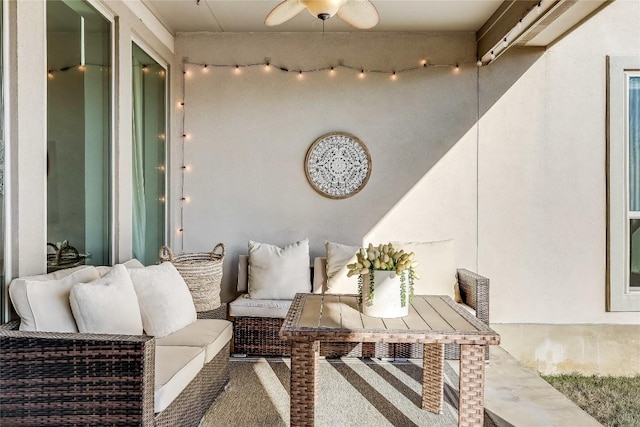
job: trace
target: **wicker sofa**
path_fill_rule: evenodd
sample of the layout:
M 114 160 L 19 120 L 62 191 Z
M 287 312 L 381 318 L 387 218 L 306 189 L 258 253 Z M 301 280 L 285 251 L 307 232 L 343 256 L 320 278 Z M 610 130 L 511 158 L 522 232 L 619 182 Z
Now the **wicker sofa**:
M 234 355 L 290 356 L 290 343 L 280 339 L 279 332 L 291 303 L 289 300 L 253 300 L 247 295 L 248 255 L 240 255 L 238 265 L 238 279 L 237 290 L 242 294 L 228 305 L 234 328 Z M 326 357 L 344 357 L 411 358 L 422 358 L 423 345 L 407 344 L 365 343 L 356 344 L 346 343 L 321 343 L 320 354 Z M 457 269 L 457 281 L 463 306 L 485 323 L 489 324 L 489 279 L 465 269 Z M 311 293 L 323 293 L 326 289 L 326 257 L 316 257 L 313 264 Z M 448 344 L 445 347 L 445 359 L 459 360 L 459 346 Z M 489 356 L 487 351 L 485 357 L 488 361 Z
M 197 426 L 208 409 L 229 382 L 229 351 L 232 325 L 226 320 L 226 304 L 215 310 L 198 313 L 198 320 L 181 331 L 193 326 L 187 335 L 177 336 L 180 331 L 159 339 L 145 335 L 124 335 L 19 331 L 20 321 L 16 320 L 0 326 L 0 425 L 14 426 L 75 425 L 87 425 Z M 158 380 L 173 386 L 163 396 L 158 394 Z M 181 352 L 186 347 L 194 356 L 188 361 Z

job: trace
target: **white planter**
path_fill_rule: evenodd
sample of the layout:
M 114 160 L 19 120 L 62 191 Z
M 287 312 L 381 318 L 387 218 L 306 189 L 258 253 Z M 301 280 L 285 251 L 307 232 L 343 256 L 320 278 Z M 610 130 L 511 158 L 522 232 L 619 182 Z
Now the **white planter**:
M 370 288 L 370 279 L 371 274 L 362 275 L 362 312 L 366 315 L 375 317 L 390 318 L 403 317 L 408 315 L 409 307 L 409 285 L 408 270 L 404 270 L 405 282 L 405 306 L 403 307 L 401 303 L 401 277 L 393 271 L 388 271 L 374 270 L 374 296 L 372 305 L 367 305 Z

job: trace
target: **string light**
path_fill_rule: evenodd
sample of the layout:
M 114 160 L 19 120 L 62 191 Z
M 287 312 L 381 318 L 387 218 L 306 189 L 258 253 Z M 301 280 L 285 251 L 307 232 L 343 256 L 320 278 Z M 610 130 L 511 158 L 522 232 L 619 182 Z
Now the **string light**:
M 476 63 L 477 66 L 480 67 L 484 64 L 483 63 L 481 59 L 478 59 L 478 61 Z
M 453 68 L 474 64 L 476 61 L 454 64 L 431 64 L 425 59 L 419 61 L 419 66 L 410 67 L 398 69 L 397 68 L 385 69 L 366 69 L 362 67 L 341 63 L 337 65 L 330 65 L 323 67 L 301 69 L 299 68 L 291 69 L 287 67 L 279 65 L 274 65 L 271 61 L 255 63 L 235 64 L 206 64 L 185 62 L 185 64 L 209 68 L 232 68 L 235 74 L 240 74 L 243 68 L 261 67 L 266 72 L 274 69 L 286 73 L 295 72 L 298 77 L 303 76 L 307 74 L 327 71 L 330 75 L 334 75 L 339 67 L 357 71 L 358 78 L 363 78 L 368 74 L 383 74 L 390 75 L 416 71 L 422 69 L 438 67 Z
M 542 3 L 540 0 L 537 5 L 535 11 L 536 9 L 536 13 L 540 14 L 542 9 Z
M 517 25 L 517 28 L 520 29 L 523 27 L 523 18 L 520 18 Z
M 301 71 L 299 71 L 298 75 L 298 79 L 301 79 L 299 80 L 303 79 L 303 72 Z
M 391 80 L 395 80 L 397 79 L 397 75 L 395 71 L 394 70 L 391 76 Z
M 204 64 L 203 67 L 203 73 L 208 73 L 209 69 L 208 68 L 208 64 Z
M 183 64 L 182 95 L 182 99 L 180 103 L 182 110 L 182 123 L 181 121 L 182 129 L 182 136 L 180 150 L 181 148 L 181 164 L 182 164 L 180 177 L 181 177 L 180 187 L 181 191 L 181 200 L 185 201 L 185 183 L 186 179 L 185 175 L 186 169 L 184 165 L 186 164 L 185 153 L 185 141 L 187 140 L 188 136 L 185 123 L 186 113 L 185 103 L 186 97 L 186 79 L 187 75 L 186 64 Z M 180 204 L 179 217 L 179 225 L 177 233 L 180 237 L 181 252 L 184 252 L 184 202 Z M 206 65 L 203 69 L 207 69 Z
M 148 69 L 147 65 L 143 65 L 142 67 L 142 71 L 145 73 L 149 72 L 148 71 Z
M 506 36 L 503 40 L 503 48 L 507 48 L 508 46 L 508 41 Z
M 493 60 L 497 59 L 496 58 L 496 56 L 494 52 L 494 51 L 491 51 L 490 55 L 490 59 Z
M 53 79 L 54 77 L 53 73 L 50 69 L 48 72 L 48 77 L 49 79 Z

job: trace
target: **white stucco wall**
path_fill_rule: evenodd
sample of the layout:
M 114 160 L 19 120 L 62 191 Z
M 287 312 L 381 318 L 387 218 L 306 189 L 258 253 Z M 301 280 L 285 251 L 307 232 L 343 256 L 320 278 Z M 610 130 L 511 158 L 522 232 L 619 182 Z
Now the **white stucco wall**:
M 481 120 L 480 125 L 479 247 L 480 271 L 491 278 L 491 321 L 498 323 L 625 323 L 640 324 L 640 313 L 606 313 L 605 308 L 606 239 L 606 55 L 640 54 L 640 2 L 615 1 L 549 49 L 536 60 L 536 54 L 518 50 L 503 56 L 493 65 L 482 70 Z M 530 63 L 529 67 L 519 79 L 509 82 L 511 70 Z
M 185 181 L 184 251 L 207 250 L 220 240 L 229 247 L 222 296 L 230 300 L 235 285 L 237 253 L 245 253 L 248 239 L 281 244 L 309 236 L 313 256 L 322 255 L 325 239 L 351 244 L 373 241 L 456 239 L 458 264 L 491 277 L 491 319 L 497 323 L 596 323 L 639 324 L 639 313 L 606 313 L 605 306 L 606 229 L 605 158 L 606 55 L 638 52 L 640 20 L 639 3 L 622 0 L 606 8 L 549 49 L 513 49 L 493 64 L 480 70 L 480 129 L 476 129 L 476 68 L 466 66 L 458 76 L 445 68 L 403 75 L 393 83 L 386 76 L 370 75 L 360 82 L 353 71 L 341 70 L 331 79 L 326 73 L 306 75 L 301 82 L 293 75 L 247 68 L 238 76 L 230 70 L 188 66 L 186 85 L 186 163 L 192 168 Z M 342 34 L 179 34 L 176 40 L 176 56 L 197 63 L 240 63 L 269 61 L 292 68 L 318 68 L 341 60 L 369 68 L 409 67 L 425 55 L 434 63 L 473 61 L 473 39 L 464 35 Z M 306 151 L 315 138 L 330 131 L 348 131 L 360 137 L 372 151 L 373 171 L 370 182 L 360 194 L 343 201 L 327 200 L 313 191 L 304 177 L 303 162 Z M 173 229 L 179 224 L 179 179 L 172 179 Z M 179 177 L 179 144 L 174 144 L 172 174 Z M 180 138 L 182 116 L 174 117 L 174 139 Z M 180 101 L 181 80 L 174 80 L 174 105 Z M 174 233 L 172 244 L 181 246 L 180 233 Z
M 311 240 L 311 257 L 324 255 L 324 240 L 359 245 L 366 242 L 382 243 L 392 239 L 422 241 L 455 238 L 458 266 L 476 268 L 476 95 L 475 36 L 470 34 L 192 34 L 179 34 L 176 40 L 176 56 L 197 63 L 239 64 L 269 61 L 293 69 L 326 67 L 341 60 L 359 67 L 390 70 L 418 66 L 423 58 L 435 64 L 471 63 L 455 73 L 452 68 L 435 68 L 402 74 L 393 82 L 388 74 L 368 74 L 360 80 L 355 70 L 339 68 L 332 78 L 328 72 L 306 74 L 300 81 L 295 73 L 265 72 L 262 67 L 243 69 L 238 76 L 230 68 L 187 66 L 185 132 L 190 135 L 185 147 L 186 164 L 192 169 L 186 174 L 185 194 L 190 200 L 184 207 L 184 251 L 210 250 L 219 240 L 228 245 L 222 296 L 228 301 L 235 293 L 237 255 L 246 252 L 249 239 L 281 245 L 307 237 Z M 372 157 L 372 175 L 366 187 L 358 194 L 345 200 L 332 200 L 317 194 L 307 181 L 303 166 L 306 152 L 315 139 L 334 130 L 355 134 L 367 145 Z M 177 142 L 172 149 L 173 222 L 178 225 L 180 148 Z M 174 119 L 174 141 L 181 137 L 181 114 Z M 181 79 L 174 81 L 175 95 L 181 93 Z M 181 250 L 180 237 L 174 233 L 174 246 Z

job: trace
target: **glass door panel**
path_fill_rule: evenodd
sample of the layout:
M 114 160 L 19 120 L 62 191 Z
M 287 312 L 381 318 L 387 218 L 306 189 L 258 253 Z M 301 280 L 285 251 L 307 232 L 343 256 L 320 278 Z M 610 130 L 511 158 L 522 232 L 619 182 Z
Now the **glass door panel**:
M 108 265 L 111 261 L 111 206 L 110 202 L 111 186 L 111 23 L 83 0 L 48 0 L 47 6 L 48 104 L 47 185 L 48 204 L 47 240 L 49 252 L 47 262 L 49 271 L 81 264 Z
M 165 190 L 166 186 L 165 177 L 166 147 L 165 140 L 166 118 L 166 70 L 134 43 L 133 48 L 133 85 L 133 158 L 133 256 L 146 265 L 155 264 L 158 258 L 159 247 L 165 244 L 166 227 L 165 216 Z

